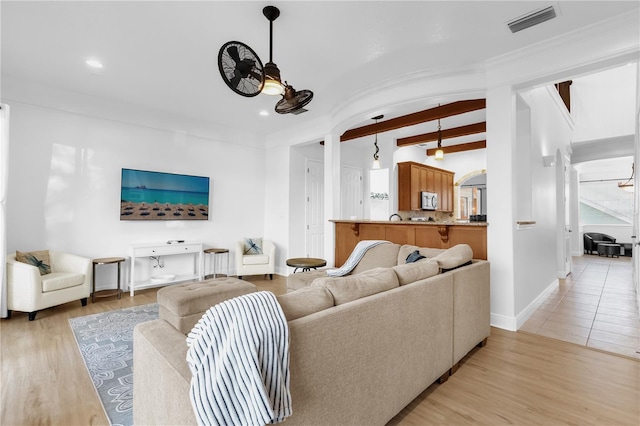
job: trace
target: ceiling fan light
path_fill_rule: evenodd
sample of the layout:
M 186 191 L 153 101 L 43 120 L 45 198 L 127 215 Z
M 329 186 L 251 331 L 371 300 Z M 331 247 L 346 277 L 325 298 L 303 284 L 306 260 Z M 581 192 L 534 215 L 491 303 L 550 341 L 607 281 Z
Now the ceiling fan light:
M 268 62 L 264 67 L 265 79 L 263 88 L 262 93 L 269 95 L 281 95 L 285 92 L 285 88 L 281 81 L 280 72 L 276 64 L 272 62 Z
M 284 92 L 284 87 L 281 82 L 273 79 L 265 79 L 264 86 L 262 92 L 267 95 L 282 95 Z

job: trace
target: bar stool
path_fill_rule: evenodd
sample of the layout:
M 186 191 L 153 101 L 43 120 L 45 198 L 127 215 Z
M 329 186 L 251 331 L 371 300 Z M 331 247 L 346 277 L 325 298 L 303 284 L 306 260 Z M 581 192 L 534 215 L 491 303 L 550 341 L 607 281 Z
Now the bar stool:
M 96 266 L 99 265 L 113 264 L 117 264 L 117 299 L 121 299 L 121 264 L 125 261 L 125 257 L 112 257 L 108 258 L 103 258 L 93 259 L 92 264 L 93 262 L 92 289 L 92 303 L 95 303 L 95 297 L 106 297 L 114 295 L 112 294 L 108 294 L 96 296 Z
M 226 274 L 228 277 L 229 273 L 229 251 L 228 249 L 220 248 L 209 248 L 204 250 L 205 255 L 206 254 L 213 254 L 212 263 L 213 261 L 213 278 L 217 278 L 216 268 L 216 259 L 217 255 L 222 254 L 226 254 L 227 260 L 227 265 Z M 206 267 L 205 269 L 205 279 L 206 277 Z

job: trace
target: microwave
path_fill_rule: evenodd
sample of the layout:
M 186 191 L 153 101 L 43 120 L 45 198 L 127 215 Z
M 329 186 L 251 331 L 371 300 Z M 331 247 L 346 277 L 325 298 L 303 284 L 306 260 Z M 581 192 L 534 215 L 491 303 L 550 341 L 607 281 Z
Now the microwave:
M 422 191 L 421 194 L 421 206 L 422 210 L 436 210 L 438 207 L 438 197 L 437 193 L 430 192 L 426 192 Z

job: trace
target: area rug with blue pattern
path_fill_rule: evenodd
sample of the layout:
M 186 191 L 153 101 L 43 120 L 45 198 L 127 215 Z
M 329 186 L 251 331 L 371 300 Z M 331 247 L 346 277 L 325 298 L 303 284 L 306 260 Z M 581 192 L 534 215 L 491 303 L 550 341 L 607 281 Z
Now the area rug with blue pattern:
M 86 367 L 95 387 L 106 414 L 112 426 L 129 426 L 133 424 L 133 329 L 137 324 L 158 318 L 158 305 L 155 303 L 74 318 L 69 320 Z

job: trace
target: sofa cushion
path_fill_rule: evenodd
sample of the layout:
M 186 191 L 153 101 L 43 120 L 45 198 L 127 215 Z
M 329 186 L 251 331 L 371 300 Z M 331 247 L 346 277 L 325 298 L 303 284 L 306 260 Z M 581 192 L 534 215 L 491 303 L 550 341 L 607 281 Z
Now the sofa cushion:
M 448 249 L 443 253 L 432 259 L 437 261 L 441 269 L 444 271 L 453 269 L 463 265 L 471 261 L 473 257 L 473 252 L 470 246 L 466 244 L 458 244 Z
M 249 265 L 268 264 L 269 262 L 269 256 L 267 255 L 262 254 L 258 255 L 247 255 L 242 257 L 242 261 L 243 265 Z
M 362 272 L 381 267 L 385 268 L 389 268 L 397 264 L 397 258 L 400 245 L 393 243 L 383 243 L 385 244 L 380 244 L 373 247 L 366 252 L 360 261 L 351 272 L 351 275 L 358 274 Z
M 434 260 L 424 259 L 417 262 L 394 266 L 393 269 L 397 275 L 400 286 L 412 283 L 424 279 L 437 275 L 439 273 L 440 269 L 438 262 Z
M 305 287 L 293 292 L 276 296 L 279 303 L 288 322 L 298 318 L 333 307 L 334 303 L 333 296 L 325 287 Z
M 24 252 L 16 251 L 16 259 L 17 261 L 35 266 L 39 269 L 40 275 L 45 275 L 51 273 L 51 267 L 49 251 L 47 250 L 40 250 L 42 251 Z
M 299 272 L 290 274 L 287 278 L 287 289 L 293 291 L 309 286 L 315 279 L 323 277 L 327 277 L 327 271 L 335 268 L 318 268 L 320 269 L 303 272 Z
M 446 251 L 445 249 L 427 248 L 423 248 L 413 245 L 402 245 L 399 249 L 397 260 L 397 264 L 399 265 L 407 263 L 406 259 L 414 250 L 419 250 L 420 255 L 424 256 L 427 258 L 433 258 L 442 253 Z
M 263 255 L 263 247 L 262 238 L 244 238 L 244 248 L 243 255 Z
M 42 277 L 42 290 L 44 293 L 82 285 L 85 280 L 85 275 L 80 273 L 58 272 L 50 273 Z
M 311 287 L 325 287 L 333 296 L 334 302 L 336 306 L 342 304 L 388 290 L 399 286 L 398 278 L 395 272 L 390 268 L 376 268 L 358 274 L 341 277 L 330 277 L 318 278 L 312 283 Z

